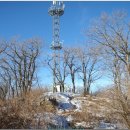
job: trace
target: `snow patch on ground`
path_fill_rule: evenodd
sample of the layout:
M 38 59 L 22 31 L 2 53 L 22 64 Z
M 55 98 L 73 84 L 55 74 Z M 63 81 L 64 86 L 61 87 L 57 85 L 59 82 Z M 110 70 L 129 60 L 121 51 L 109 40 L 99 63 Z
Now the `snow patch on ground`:
M 44 124 L 47 124 L 48 129 L 49 128 L 68 128 L 69 127 L 68 122 L 65 117 L 55 114 L 51 113 L 47 113 L 41 114 L 43 113 L 39 113 L 35 115 L 34 114 L 35 120 L 36 121 L 38 125 L 35 126 L 39 126 L 35 128 L 45 128 L 45 125 L 40 125 L 40 122 L 44 122 Z
M 90 96 L 82 97 L 78 94 L 66 93 L 57 92 L 55 93 L 49 92 L 44 94 L 44 97 L 49 98 L 56 99 L 56 100 L 58 103 L 57 110 L 57 114 L 47 113 L 43 116 L 45 121 L 51 124 L 57 128 L 69 128 L 69 123 L 73 122 L 74 121 L 74 117 L 71 114 L 75 112 L 82 112 L 83 108 L 86 108 L 88 113 L 93 114 L 91 115 L 95 117 L 99 117 L 103 118 L 105 117 L 104 113 L 107 112 L 109 112 L 109 108 L 108 110 L 103 104 L 103 102 L 110 102 L 110 100 L 109 99 L 93 97 Z M 104 122 L 100 122 L 98 127 L 95 127 L 94 124 L 95 123 L 94 121 L 92 122 L 93 124 L 90 124 L 84 121 L 80 122 L 75 122 L 74 126 L 77 128 L 83 128 L 106 129 L 116 129 L 117 127 L 117 125 L 115 124 L 106 123 Z M 66 112 L 66 116 L 65 114 Z M 119 126 L 118 128 L 120 128 Z
M 81 106 L 82 102 L 82 101 L 77 99 L 73 99 L 72 101 L 71 99 L 71 103 L 74 105 L 75 105 L 76 108 L 75 111 L 80 111 L 82 108 L 82 104 Z
M 48 92 L 49 93 L 45 93 L 44 96 L 44 97 L 48 98 L 52 98 L 56 99 L 56 100 L 58 103 L 58 108 L 61 112 L 61 109 L 65 111 L 66 110 L 70 110 L 74 109 L 74 105 L 72 104 L 70 100 L 73 98 L 74 94 L 73 95 L 70 93 L 62 93 L 58 92 L 54 93 Z
M 73 120 L 73 119 L 72 115 L 68 115 L 70 116 L 66 117 L 66 119 L 68 122 L 72 122 Z
M 99 127 L 95 127 L 94 129 L 117 129 L 117 128 L 116 124 L 109 123 L 101 122 L 99 123 Z

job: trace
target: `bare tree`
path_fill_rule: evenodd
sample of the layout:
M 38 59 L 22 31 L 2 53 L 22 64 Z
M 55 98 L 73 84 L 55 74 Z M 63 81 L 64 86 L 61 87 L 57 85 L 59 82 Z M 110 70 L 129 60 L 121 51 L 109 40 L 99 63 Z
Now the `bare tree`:
M 8 94 L 8 89 L 7 85 L 4 85 L 4 83 L 1 83 L 0 90 L 0 99 L 5 100 L 6 98 L 7 92 Z
M 96 20 L 90 28 L 89 32 L 89 36 L 97 43 L 99 43 L 105 46 L 110 48 L 111 49 L 111 53 L 114 53 L 119 59 L 120 60 L 126 65 L 128 71 L 129 69 L 129 65 L 128 60 L 130 49 L 129 43 L 130 39 L 130 25 L 128 21 L 126 16 L 127 16 L 125 12 L 121 11 L 115 11 L 117 12 L 113 12 L 113 14 L 109 15 L 105 13 L 103 13 L 99 19 L 98 21 L 96 18 Z
M 90 93 L 90 89 L 92 84 L 93 83 L 101 77 L 101 74 L 100 76 L 98 72 L 100 71 L 96 68 L 99 68 L 97 67 L 98 59 L 96 53 L 93 52 L 95 51 L 91 51 L 94 49 L 90 48 L 92 49 L 88 48 L 90 49 L 87 48 L 83 49 L 84 48 L 80 48 L 79 51 L 78 56 L 79 54 L 80 69 L 79 75 L 83 82 L 84 92 L 84 97 L 85 95 Z
M 69 74 L 70 74 L 73 87 L 73 91 L 72 89 L 73 93 L 75 93 L 75 82 L 76 74 L 78 71 L 80 67 L 79 68 L 77 57 L 78 49 L 76 48 L 67 48 L 63 50 L 65 51 L 64 52 L 66 56 L 66 60 L 65 58 L 68 67 L 69 69 Z
M 8 90 L 7 86 L 5 82 L 2 82 L 1 78 L 0 80 L 0 99 L 4 100 L 5 99 L 8 92 Z M 7 47 L 7 42 L 5 41 L 0 41 L 0 64 L 2 64 L 3 53 L 4 53 Z M 1 70 L 0 69 L 0 71 L 1 71 Z
M 129 97 L 129 93 L 130 87 L 129 89 L 130 84 L 129 83 L 130 75 L 129 76 L 127 80 L 126 81 L 127 76 L 127 72 L 128 73 L 130 74 L 130 67 L 129 63 L 130 45 L 129 46 L 130 39 L 130 26 L 129 21 L 126 16 L 127 16 L 125 12 L 119 11 L 117 11 L 109 15 L 105 13 L 99 18 L 99 20 L 96 19 L 96 22 L 92 25 L 90 30 L 89 35 L 93 41 L 104 46 L 105 47 L 103 47 L 107 54 L 112 57 L 111 59 L 109 58 L 108 64 L 110 65 L 111 64 L 112 65 L 110 71 L 112 72 L 113 76 L 112 80 L 114 81 L 115 93 L 115 97 L 113 100 L 114 103 L 113 106 L 117 113 L 120 114 L 128 128 L 130 128 L 130 124 L 129 115 L 130 111 L 129 110 L 129 101 L 127 97 Z M 123 82 L 127 81 L 127 83 L 125 83 Z M 127 88 L 128 85 L 128 90 Z
M 5 58 L 2 59 L 3 63 L 0 65 L 3 70 L 2 74 L 1 72 L 1 77 L 8 82 L 9 88 L 11 88 L 14 97 L 14 90 L 17 94 L 18 97 L 20 93 L 21 94 L 26 94 L 29 90 L 30 92 L 34 79 L 35 81 L 35 75 L 37 64 L 36 66 L 37 60 L 37 58 L 39 54 L 39 48 L 40 43 L 38 40 L 32 39 L 33 40 L 28 40 L 21 43 L 21 42 L 19 43 L 18 41 L 14 41 L 9 44 L 8 47 L 5 52 Z
M 59 56 L 61 55 L 56 55 L 51 57 L 50 59 L 50 56 L 47 60 L 47 63 L 50 69 L 52 70 L 54 78 L 56 78 L 56 80 L 54 80 L 53 91 L 53 92 L 56 90 L 54 90 L 57 84 L 60 84 L 61 88 L 61 91 L 64 92 L 64 88 L 66 77 L 68 76 L 67 65 L 67 59 L 66 61 L 67 56 L 64 52 L 63 55 Z M 59 59 L 60 61 L 57 63 L 57 62 Z M 57 57 L 58 60 L 56 60 Z M 55 60 L 57 61 L 54 61 Z

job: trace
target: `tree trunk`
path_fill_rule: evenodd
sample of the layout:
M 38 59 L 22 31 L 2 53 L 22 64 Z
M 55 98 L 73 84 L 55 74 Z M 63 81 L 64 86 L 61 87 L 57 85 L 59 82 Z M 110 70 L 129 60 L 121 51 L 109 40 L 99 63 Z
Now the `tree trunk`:
M 89 95 L 90 91 L 90 86 L 87 86 L 87 89 L 86 94 Z
M 86 88 L 85 86 L 84 88 L 84 95 L 85 97 L 87 93 Z
M 62 83 L 61 86 L 61 92 L 64 92 L 64 83 Z
M 74 76 L 72 76 L 72 80 L 73 88 L 73 93 L 75 93 L 75 83 Z
M 83 80 L 84 84 L 84 95 L 85 97 L 87 93 L 86 84 L 86 80 L 85 79 Z

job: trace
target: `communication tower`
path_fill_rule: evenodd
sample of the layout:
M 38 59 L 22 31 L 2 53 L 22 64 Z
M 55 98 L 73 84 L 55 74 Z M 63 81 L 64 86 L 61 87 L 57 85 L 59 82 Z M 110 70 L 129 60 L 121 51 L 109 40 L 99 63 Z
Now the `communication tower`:
M 53 25 L 53 39 L 51 44 L 51 48 L 53 51 L 53 64 L 54 62 L 53 67 L 54 67 L 53 70 L 53 92 L 55 92 L 55 89 L 57 85 L 61 85 L 60 84 L 57 79 L 56 76 L 58 69 L 57 71 L 57 66 L 60 71 L 60 52 L 62 48 L 62 42 L 60 40 L 60 15 L 61 17 L 64 13 L 64 7 L 65 7 L 63 3 L 64 2 L 54 1 L 53 2 L 53 3 L 49 9 L 48 12 L 50 16 L 52 16 L 53 23 L 52 27 Z

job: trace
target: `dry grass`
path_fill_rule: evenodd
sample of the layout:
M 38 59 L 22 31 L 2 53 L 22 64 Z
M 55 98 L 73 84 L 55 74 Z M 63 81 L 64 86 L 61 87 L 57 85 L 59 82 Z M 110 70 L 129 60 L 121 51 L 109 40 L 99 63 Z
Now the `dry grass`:
M 55 112 L 55 107 L 48 101 L 44 101 L 44 99 L 41 99 L 38 97 L 42 96 L 45 91 L 46 90 L 40 89 L 35 89 L 25 95 L 27 96 L 20 97 L 16 97 L 12 99 L 4 101 L 0 101 L 0 121 L 1 123 L 0 128 L 18 128 L 16 129 L 25 128 L 29 128 L 29 124 L 32 122 L 34 122 L 33 119 L 35 114 L 39 113 L 50 112 Z
M 111 121 L 116 120 L 118 121 L 116 122 L 121 122 L 126 128 L 130 129 L 130 119 L 129 117 L 130 113 L 129 115 L 130 111 L 129 100 L 128 101 L 129 94 L 127 93 L 125 93 L 118 89 L 114 87 L 115 88 L 112 88 L 102 92 L 103 93 L 98 94 L 98 97 L 106 99 L 110 98 L 108 99 L 110 100 L 106 100 L 108 101 L 103 103 L 103 104 L 109 111 L 110 112 L 106 112 L 105 115 L 106 118 Z
M 113 111 L 110 109 L 109 109 L 108 105 L 110 104 L 110 100 L 108 98 L 98 97 L 92 96 L 89 96 L 85 97 L 79 97 L 76 99 L 81 100 L 81 107 L 82 105 L 81 111 L 78 112 L 74 111 L 71 112 L 72 117 L 74 117 L 74 119 L 71 125 L 73 126 L 75 124 L 79 122 L 86 122 L 88 124 L 94 124 L 91 126 L 95 126 L 98 125 L 100 121 L 104 120 L 106 122 L 110 122 L 112 123 L 115 118 L 114 119 Z M 66 113 L 63 115 L 67 116 L 65 115 L 70 115 L 70 113 Z
M 12 113 L 10 110 L 10 113 L 6 112 L 2 112 L 1 116 L 0 117 L 0 129 L 11 129 L 9 128 L 14 129 L 29 128 L 29 125 L 31 121 L 31 119 L 27 118 L 25 118 L 19 115 L 19 114 L 12 111 Z

